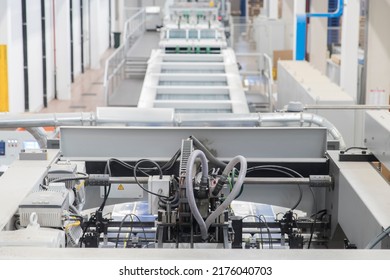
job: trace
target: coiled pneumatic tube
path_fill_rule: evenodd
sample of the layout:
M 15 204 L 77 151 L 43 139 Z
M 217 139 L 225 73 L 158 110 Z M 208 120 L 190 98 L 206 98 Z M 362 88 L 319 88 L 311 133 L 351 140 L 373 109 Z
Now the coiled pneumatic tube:
M 205 240 L 207 239 L 207 231 L 206 224 L 201 215 L 196 203 L 193 190 L 193 184 L 192 180 L 193 168 L 195 160 L 199 157 L 201 161 L 202 169 L 202 180 L 207 180 L 208 176 L 208 164 L 207 159 L 204 153 L 200 150 L 196 150 L 192 152 L 188 159 L 186 170 L 186 176 L 185 180 L 186 190 L 186 194 L 191 211 L 195 219 L 199 225 L 201 232 L 202 239 Z

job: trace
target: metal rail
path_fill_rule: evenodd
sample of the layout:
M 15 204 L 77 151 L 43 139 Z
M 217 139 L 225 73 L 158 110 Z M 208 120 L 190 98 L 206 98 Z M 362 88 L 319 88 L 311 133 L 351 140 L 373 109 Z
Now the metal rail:
M 213 127 L 226 126 L 243 126 L 266 127 L 294 126 L 301 127 L 305 125 L 315 125 L 321 127 L 326 127 L 330 136 L 335 140 L 340 141 L 340 149 L 344 149 L 346 146 L 342 136 L 335 126 L 326 119 L 315 114 L 309 113 L 271 113 L 231 114 L 172 114 L 169 120 L 163 119 L 160 122 L 155 119 L 151 120 L 151 113 L 146 114 L 144 119 L 140 119 L 138 111 L 132 111 L 130 107 L 128 111 L 122 111 L 124 117 L 118 118 L 112 116 L 100 117 L 94 113 L 73 113 L 51 114 L 36 114 L 32 115 L 10 114 L 0 114 L 0 128 L 5 128 L 57 126 L 88 126 L 112 124 L 120 124 L 130 126 L 142 126 L 159 125 L 179 127 L 192 127 L 196 126 L 200 127 L 207 126 Z M 133 116 L 136 121 L 131 118 Z
M 390 110 L 390 105 L 306 105 L 302 108 L 305 110 Z
M 104 81 L 103 80 L 104 88 L 104 93 L 107 107 L 109 104 L 109 97 L 115 90 L 119 84 L 124 78 L 124 70 L 126 62 L 127 54 L 130 49 L 135 43 L 138 38 L 144 33 L 145 29 L 145 9 L 141 8 L 125 22 L 124 31 L 123 42 L 117 50 L 107 59 L 105 64 Z
M 272 177 L 248 177 L 244 179 L 244 184 L 249 185 L 255 185 L 259 184 L 264 185 L 289 185 L 293 186 L 300 185 L 310 185 L 313 181 L 309 178 L 294 178 Z M 136 182 L 135 177 L 110 177 L 110 184 L 135 184 Z M 140 184 L 147 184 L 150 177 L 138 177 L 137 179 Z M 327 187 L 327 184 L 320 184 L 312 186 L 321 187 Z
M 271 112 L 273 111 L 273 87 L 274 83 L 272 70 L 273 64 L 271 57 L 265 53 L 236 53 L 236 57 L 238 58 L 243 57 L 250 57 L 256 59 L 263 60 L 263 66 L 261 70 L 260 68 L 256 71 L 240 71 L 241 76 L 242 74 L 242 79 L 244 79 L 244 77 L 248 75 L 252 75 L 261 77 L 262 76 L 266 78 L 266 92 L 268 99 L 269 106 L 268 111 Z M 260 66 L 260 64 L 258 61 L 257 65 Z

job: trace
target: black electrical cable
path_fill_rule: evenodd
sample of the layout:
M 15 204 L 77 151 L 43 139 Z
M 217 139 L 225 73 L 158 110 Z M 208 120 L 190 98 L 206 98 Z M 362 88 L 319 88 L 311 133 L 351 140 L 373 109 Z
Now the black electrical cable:
M 247 174 L 251 172 L 255 171 L 262 168 L 272 168 L 284 170 L 292 173 L 301 178 L 303 178 L 303 175 L 296 171 L 290 168 L 278 165 L 263 165 L 259 166 L 255 166 L 247 169 Z
M 309 189 L 312 195 L 315 209 L 315 215 L 314 220 L 311 227 L 310 236 L 308 245 L 308 249 L 310 249 L 311 243 L 313 238 L 315 226 L 317 221 L 317 216 L 318 212 L 317 209 L 317 205 L 315 195 L 313 190 L 309 185 Z M 271 166 L 281 168 L 283 169 L 291 172 L 302 178 L 304 177 L 301 174 L 294 170 L 286 167 L 275 165 L 268 165 Z M 353 148 L 359 148 L 357 147 L 350 147 Z M 296 205 L 297 206 L 300 204 Z
M 273 248 L 273 243 L 272 236 L 270 232 L 270 229 L 266 220 L 265 216 L 261 214 L 260 216 L 259 214 L 259 218 L 262 219 L 262 218 L 264 219 L 263 223 L 264 223 L 267 229 L 269 237 L 270 247 L 272 250 Z
M 261 226 L 260 228 L 260 240 L 262 249 L 264 248 L 263 233 Z M 261 222 L 260 218 L 258 216 L 254 215 L 248 215 L 242 218 L 243 221 L 245 218 L 252 217 L 259 219 L 260 223 Z
M 164 198 L 168 199 L 169 197 L 164 195 L 158 194 L 150 191 L 143 187 L 138 180 L 137 175 L 137 170 L 139 165 L 145 162 L 149 162 L 154 164 L 159 167 L 158 168 L 160 173 L 160 179 L 162 179 L 163 174 L 160 166 L 155 162 L 151 160 L 144 159 L 140 160 L 135 164 L 133 171 L 133 175 L 136 182 L 138 186 L 146 192 L 155 196 Z
M 84 237 L 88 228 L 90 227 L 95 217 L 95 216 L 94 212 L 93 215 L 92 213 L 88 221 L 86 226 L 84 227 L 82 235 L 80 239 L 80 247 L 81 249 L 84 239 Z
M 180 157 L 181 153 L 181 149 L 178 149 L 178 150 L 170 160 L 160 168 L 164 171 L 170 170 L 174 165 L 179 157 Z
M 179 206 L 179 192 L 176 192 L 175 195 L 172 200 L 165 201 L 164 202 L 162 198 L 161 197 L 158 203 L 159 206 L 163 208 L 166 208 L 168 203 L 170 204 L 172 208 L 175 208 Z
M 115 162 L 126 168 L 130 170 L 134 170 L 134 166 L 131 165 L 118 159 L 112 158 L 111 157 L 108 161 L 108 167 L 109 171 L 110 169 L 111 162 Z M 149 174 L 142 170 L 144 170 L 144 168 L 139 170 L 141 171 L 140 172 L 146 176 L 149 176 Z
M 111 184 L 108 184 L 108 190 L 106 184 L 104 187 L 104 195 L 102 203 L 99 207 L 97 211 L 103 211 L 110 193 L 111 189 Z M 80 240 L 80 247 L 82 247 L 82 243 L 83 243 L 86 232 L 91 225 L 93 221 L 95 218 L 95 214 L 91 214 L 86 226 L 83 228 L 83 232 L 81 237 Z M 110 177 L 111 175 L 111 170 L 109 160 L 108 160 L 105 167 L 104 174 L 107 174 L 107 171 Z
M 149 171 L 154 171 L 159 170 L 166 171 L 172 168 L 180 156 L 181 152 L 181 150 L 179 149 L 168 162 L 167 162 L 161 167 L 158 165 L 154 167 L 142 168 L 137 169 L 143 174 L 146 176 L 148 176 L 150 175 L 146 172 Z M 110 158 L 108 161 L 108 166 L 110 167 L 111 162 L 115 162 L 128 169 L 133 170 L 134 168 L 134 166 L 123 161 L 115 158 Z
M 147 242 L 147 238 L 146 233 L 144 226 L 141 226 L 141 227 L 143 231 L 145 242 Z M 141 219 L 135 214 L 130 214 L 133 216 L 138 220 L 138 222 L 142 223 Z
M 309 185 L 309 189 L 311 193 L 313 198 L 313 202 L 315 209 L 315 217 L 311 227 L 311 231 L 308 245 L 308 249 L 310 249 L 311 244 L 314 233 L 315 226 L 316 224 L 318 211 L 317 210 L 317 205 L 315 195 L 313 189 Z M 280 166 L 279 167 L 281 168 L 289 171 L 292 172 L 298 176 L 302 178 L 304 177 L 301 174 L 294 170 L 286 167 Z M 278 167 L 277 165 L 269 165 L 272 166 Z
M 263 168 L 265 167 L 279 168 L 281 169 L 291 172 L 300 177 L 303 178 L 301 174 L 294 170 L 286 167 L 275 165 L 266 165 L 262 166 L 258 166 L 252 167 L 247 170 L 247 174 L 253 171 L 258 170 L 267 170 Z M 308 249 L 310 249 L 314 233 L 315 226 L 317 221 L 317 214 L 318 216 L 317 205 L 315 195 L 313 190 L 309 185 L 309 188 L 313 197 L 313 202 L 316 209 L 315 212 L 316 213 L 311 228 L 310 232 L 310 236 L 308 245 Z M 300 198 L 296 204 L 291 209 L 291 211 L 295 209 L 299 204 L 302 198 L 302 190 L 299 184 L 298 186 L 300 190 Z
M 115 246 L 116 249 L 118 246 L 120 234 L 123 226 L 123 222 L 124 223 L 126 218 L 129 217 L 131 218 L 131 222 L 133 222 L 132 214 L 126 214 L 123 218 L 120 224 L 118 232 L 116 241 Z M 131 223 L 130 232 L 130 236 L 132 233 L 132 225 Z
M 322 220 L 323 218 L 327 213 L 327 209 L 325 209 L 318 211 L 318 212 L 311 215 L 310 217 L 314 217 L 317 213 L 317 215 L 321 214 L 320 218 L 318 219 Z
M 242 194 L 244 190 L 244 184 L 242 184 L 240 190 L 240 191 L 234 199 L 235 200 L 239 198 Z M 233 168 L 233 176 L 232 180 L 234 180 L 234 179 L 236 175 L 236 170 L 237 172 L 239 171 L 235 168 Z M 232 186 L 233 184 L 233 183 L 232 181 Z
M 352 146 L 354 147 L 349 147 L 343 151 L 345 152 L 345 153 L 349 151 L 354 149 L 361 150 L 366 150 L 369 148 L 365 147 L 360 147 Z
M 103 211 L 107 201 L 110 193 L 111 191 L 111 184 L 108 184 L 108 186 L 106 185 L 104 185 L 104 194 L 103 201 L 99 208 L 98 207 L 98 211 Z M 110 159 L 109 159 L 106 164 L 104 172 L 104 174 L 108 174 L 111 178 L 112 174 L 110 166 Z
M 130 217 L 131 219 L 131 224 L 133 221 L 133 216 L 137 218 L 137 219 L 141 224 L 141 222 L 140 218 L 136 215 L 131 213 L 132 214 L 126 214 L 123 218 L 119 227 L 119 228 L 115 245 L 115 248 L 119 247 L 118 246 L 120 234 L 122 230 L 123 225 L 127 217 Z M 144 235 L 145 241 L 147 241 L 147 238 L 145 228 L 142 226 L 143 231 Z M 133 226 L 132 223 L 130 229 L 131 227 L 130 235 L 132 234 L 132 230 Z M 128 238 L 127 240 L 129 240 Z
M 163 168 L 169 169 L 173 167 L 174 164 L 179 156 L 181 152 L 177 151 L 171 160 L 170 160 L 162 167 L 159 166 L 155 161 L 148 159 L 142 159 L 136 162 L 135 166 L 133 166 L 122 161 L 118 159 L 112 158 L 109 159 L 106 167 L 108 170 L 111 177 L 111 173 L 110 164 L 111 162 L 115 162 L 119 164 L 128 169 L 133 171 L 133 175 L 138 186 L 146 192 L 159 197 L 165 198 L 169 198 L 169 197 L 155 193 L 152 192 L 144 188 L 139 182 L 136 174 L 138 170 L 139 171 L 146 176 L 151 176 L 143 170 L 158 170 L 159 172 L 160 179 L 162 179 L 163 173 Z M 139 165 L 145 162 L 149 162 L 156 166 L 154 167 L 156 168 L 140 168 Z
M 314 221 L 313 222 L 310 231 L 310 236 L 308 244 L 308 248 L 309 250 L 312 242 L 312 241 L 314 233 L 315 226 L 317 221 L 317 219 L 319 212 L 317 208 L 317 205 L 315 195 L 313 190 L 311 187 L 309 188 L 312 194 L 315 207 Z
M 314 231 L 317 219 L 317 214 L 316 212 L 314 219 L 314 220 L 311 226 L 310 232 L 310 236 L 308 245 L 308 249 L 310 249 L 312 241 L 313 235 L 314 235 Z
M 87 180 L 89 178 L 88 174 L 87 176 L 77 177 L 68 177 L 60 178 L 50 181 L 50 183 L 66 182 L 70 181 Z
M 82 216 L 71 214 L 73 215 L 68 216 L 73 218 L 70 219 L 81 221 L 80 222 L 84 221 L 83 220 L 83 217 Z
M 179 196 L 179 184 L 177 180 L 177 178 L 173 178 L 172 182 L 174 189 L 174 193 L 176 194 L 168 199 L 165 199 L 160 197 L 159 200 L 159 206 L 164 207 L 166 207 L 166 205 L 168 202 L 170 203 L 172 207 L 177 207 L 179 202 L 180 197 Z
M 315 226 L 318 219 L 318 215 L 321 214 L 319 220 L 322 220 L 325 215 L 327 214 L 327 210 L 326 209 L 322 209 L 324 210 L 317 211 L 309 217 L 314 217 L 313 223 L 312 223 L 310 231 L 310 236 L 308 244 L 308 249 L 310 249 L 311 244 L 314 233 Z
M 147 162 L 151 163 L 156 166 L 159 172 L 159 178 L 162 179 L 163 177 L 163 173 L 162 169 L 158 163 L 152 160 L 148 159 L 141 159 L 137 161 L 134 167 L 134 171 L 136 172 L 139 168 L 139 165 L 143 163 Z
M 98 207 L 98 211 L 103 211 L 109 196 L 111 189 L 111 184 L 107 185 L 109 186 L 105 185 L 104 188 L 104 196 L 103 201 L 99 208 Z
M 257 216 L 255 215 L 248 215 L 242 218 L 242 220 L 243 220 L 249 217 L 253 217 L 258 219 L 259 221 L 260 222 L 264 224 L 266 228 L 268 234 L 269 242 L 270 242 L 269 247 L 271 249 L 273 249 L 272 238 L 269 226 L 268 225 L 265 220 L 265 217 L 262 215 Z M 263 216 L 264 217 L 264 221 L 259 217 Z
M 257 170 L 261 171 L 262 170 L 268 171 L 272 171 L 280 173 L 288 176 L 294 178 L 294 176 L 290 173 L 284 170 L 281 170 L 277 168 L 280 166 L 274 165 L 263 165 L 265 166 L 260 166 L 252 167 L 250 171 L 249 172 L 251 172 Z M 301 201 L 303 196 L 303 192 L 302 187 L 298 183 L 299 196 L 298 200 L 290 210 L 291 211 L 295 210 L 299 205 Z M 289 168 L 284 168 L 287 170 L 289 170 Z M 248 170 L 247 173 L 248 174 Z

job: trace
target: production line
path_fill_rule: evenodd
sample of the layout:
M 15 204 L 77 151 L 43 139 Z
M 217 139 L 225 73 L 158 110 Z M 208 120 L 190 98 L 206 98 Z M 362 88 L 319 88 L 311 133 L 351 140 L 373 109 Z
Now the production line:
M 214 8 L 204 4 L 176 3 L 162 28 L 159 49 L 152 50 L 137 108 L 98 108 L 96 113 L 39 114 L 28 116 L 8 114 L 0 115 L 0 129 L 24 128 L 28 131 L 0 130 L 0 252 L 7 255 L 33 253 L 35 257 L 46 256 L 52 250 L 58 250 L 71 258 L 95 255 L 96 259 L 121 255 L 126 251 L 157 257 L 169 259 L 174 248 L 180 254 L 207 249 L 213 253 L 223 250 L 225 256 L 246 258 L 254 255 L 271 256 L 274 250 L 292 252 L 302 249 L 297 255 L 304 258 L 320 255 L 345 257 L 346 251 L 353 256 L 353 249 L 389 249 L 390 203 L 390 186 L 381 171 L 389 168 L 390 114 L 387 110 L 363 111 L 365 129 L 358 132 L 354 112 L 330 114 L 331 122 L 322 115 L 303 111 L 303 105 L 296 102 L 284 107 L 294 94 L 301 100 L 320 106 L 341 98 L 346 106 L 353 106 L 352 98 L 343 93 L 328 96 L 316 82 L 328 83 L 323 77 L 306 88 L 294 68 L 308 66 L 280 61 L 280 92 L 285 93 L 278 101 L 279 113 L 251 113 L 241 79 L 236 54 L 228 45 L 225 32 L 219 20 L 220 6 Z M 360 133 L 364 138 L 364 146 L 355 146 L 354 137 Z M 55 127 L 48 137 L 41 127 Z M 272 85 L 271 73 L 265 79 Z M 272 110 L 272 91 L 268 93 Z

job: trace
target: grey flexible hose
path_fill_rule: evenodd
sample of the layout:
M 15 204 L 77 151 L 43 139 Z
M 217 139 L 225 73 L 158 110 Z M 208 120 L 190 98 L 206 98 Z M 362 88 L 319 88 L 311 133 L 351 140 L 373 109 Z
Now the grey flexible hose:
M 366 246 L 365 249 L 372 249 L 381 241 L 387 236 L 390 234 L 390 226 L 387 228 L 382 232 Z
M 247 163 L 246 159 L 242 156 L 239 155 L 232 159 L 228 164 L 224 170 L 222 176 L 226 176 L 226 178 L 233 169 L 236 164 L 240 163 L 241 166 L 240 169 L 237 181 L 234 185 L 232 190 L 223 203 L 213 212 L 211 214 L 206 220 L 205 225 L 206 223 L 206 233 L 213 222 L 215 222 L 216 218 L 223 213 L 223 212 L 237 196 L 239 193 L 247 172 Z
M 46 149 L 47 147 L 47 135 L 43 128 L 41 127 L 26 127 L 25 129 L 36 139 L 40 149 Z
M 188 159 L 186 170 L 186 176 L 185 180 L 186 190 L 186 194 L 191 211 L 195 219 L 199 225 L 201 231 L 201 235 L 203 240 L 207 239 L 207 231 L 206 224 L 201 215 L 196 203 L 193 190 L 192 173 L 193 175 L 193 167 L 195 160 L 199 157 L 201 161 L 202 169 L 202 177 L 208 179 L 208 165 L 206 155 L 200 150 L 196 150 L 192 152 Z

